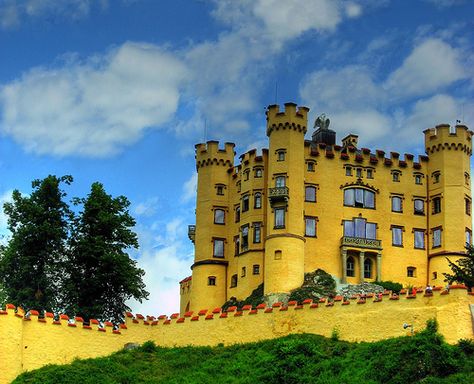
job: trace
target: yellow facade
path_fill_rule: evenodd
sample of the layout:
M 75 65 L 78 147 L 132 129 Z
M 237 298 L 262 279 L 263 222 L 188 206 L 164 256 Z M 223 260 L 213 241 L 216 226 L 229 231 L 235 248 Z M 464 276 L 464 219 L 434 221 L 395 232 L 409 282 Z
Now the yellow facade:
M 449 293 L 436 291 L 430 296 L 424 295 L 392 297 L 385 294 L 380 302 L 370 298 L 365 301 L 351 300 L 347 302 L 338 301 L 331 303 L 306 304 L 299 306 L 289 303 L 288 307 L 277 306 L 237 312 L 231 309 L 228 313 L 212 310 L 206 310 L 187 314 L 180 318 L 177 314 L 155 318 L 127 315 L 125 324 L 121 326 L 119 331 L 113 331 L 111 325 L 100 329 L 98 324 L 86 329 L 79 320 L 73 323 L 64 318 L 54 323 L 53 318 L 39 319 L 35 314 L 25 318 L 21 310 L 16 313 L 13 305 L 4 311 L 0 310 L 0 384 L 10 383 L 19 373 L 39 368 L 47 364 L 66 364 L 77 358 L 92 358 L 107 355 L 122 348 L 129 343 L 141 344 L 148 340 L 154 341 L 157 345 L 171 347 L 175 346 L 232 344 L 258 341 L 298 333 L 313 333 L 329 337 L 333 330 L 337 330 L 342 340 L 355 341 L 373 341 L 405 335 L 404 323 L 413 324 L 415 331 L 423 330 L 427 319 L 437 319 L 439 330 L 449 343 L 455 343 L 462 338 L 473 338 L 472 327 L 473 320 L 468 307 L 474 304 L 474 294 L 467 294 L 466 288 L 453 288 Z
M 465 251 L 465 244 L 471 237 L 470 161 L 472 132 L 465 126 L 440 125 L 424 131 L 426 155 L 416 156 L 357 147 L 357 135 L 348 135 L 339 146 L 331 139 L 335 133 L 322 125 L 311 140 L 306 140 L 308 108 L 287 102 L 283 111 L 276 105 L 269 106 L 266 112 L 268 147 L 259 154 L 252 150 L 240 156 L 240 163 L 234 166 L 234 145 L 228 142 L 221 150 L 217 141 L 196 145 L 198 183 L 195 225 L 191 226 L 190 237 L 195 242 L 195 261 L 192 267 L 191 287 L 188 279 L 187 294 L 181 297 L 181 309 L 193 310 L 218 307 L 231 298 L 244 299 L 262 282 L 266 295 L 286 293 L 302 285 L 304 273 L 320 268 L 331 274 L 338 284 L 393 280 L 407 286 L 445 286 L 443 273 L 450 271 L 445 257 L 455 260 Z

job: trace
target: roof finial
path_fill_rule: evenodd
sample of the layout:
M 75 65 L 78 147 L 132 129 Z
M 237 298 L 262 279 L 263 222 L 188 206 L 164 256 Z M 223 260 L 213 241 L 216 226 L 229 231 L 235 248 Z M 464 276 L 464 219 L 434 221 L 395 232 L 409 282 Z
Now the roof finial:
M 326 117 L 327 116 L 323 113 L 317 117 L 314 124 L 314 128 L 320 128 L 324 130 L 327 130 L 329 126 L 330 122 L 330 119 Z

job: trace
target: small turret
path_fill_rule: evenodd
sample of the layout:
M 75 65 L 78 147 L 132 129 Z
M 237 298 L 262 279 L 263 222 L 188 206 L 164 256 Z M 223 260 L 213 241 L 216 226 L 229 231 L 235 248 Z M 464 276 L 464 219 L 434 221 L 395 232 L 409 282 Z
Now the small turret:
M 285 110 L 281 113 L 278 105 L 270 105 L 266 111 L 267 123 L 267 137 L 275 130 L 284 129 L 295 129 L 305 134 L 307 130 L 307 115 L 309 111 L 309 108 L 302 106 L 297 108 L 297 104 L 293 103 L 285 103 Z

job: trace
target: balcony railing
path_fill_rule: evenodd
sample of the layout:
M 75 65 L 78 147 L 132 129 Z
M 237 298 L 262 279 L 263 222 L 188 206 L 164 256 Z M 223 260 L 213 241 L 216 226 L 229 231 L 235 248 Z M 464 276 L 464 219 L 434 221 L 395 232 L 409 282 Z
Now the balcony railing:
M 188 236 L 190 240 L 194 243 L 195 239 L 195 235 L 196 227 L 195 225 L 188 225 Z
M 276 188 L 271 188 L 270 187 L 268 197 L 269 195 L 270 203 L 272 204 L 276 202 L 284 201 L 288 201 L 289 197 L 289 188 L 287 187 L 274 187 Z
M 382 249 L 381 240 L 356 237 L 343 236 L 341 240 L 341 245 L 344 246 L 353 246 L 361 248 L 380 249 Z

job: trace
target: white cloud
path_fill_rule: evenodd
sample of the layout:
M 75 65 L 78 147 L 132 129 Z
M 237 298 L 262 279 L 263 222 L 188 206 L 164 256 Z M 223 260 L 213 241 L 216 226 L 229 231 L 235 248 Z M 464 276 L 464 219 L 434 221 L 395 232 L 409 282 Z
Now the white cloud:
M 451 84 L 456 81 L 465 77 L 466 75 L 460 60 L 461 54 L 447 43 L 439 39 L 427 39 L 413 49 L 411 53 L 404 61 L 401 66 L 390 75 L 384 85 L 387 90 L 394 95 L 403 97 L 408 96 L 417 96 L 424 95 L 438 90 Z
M 191 201 L 195 201 L 196 197 L 197 187 L 197 172 L 196 172 L 184 183 L 183 188 L 183 193 L 181 199 L 183 203 L 189 202 Z
M 106 156 L 114 153 L 123 146 L 131 144 L 140 138 L 146 129 L 159 126 L 172 118 L 178 106 L 181 85 L 187 76 L 186 68 L 175 56 L 158 47 L 148 44 L 127 43 L 103 56 L 97 56 L 82 62 L 76 59 L 60 68 L 34 68 L 19 79 L 3 87 L 0 91 L 0 101 L 3 105 L 3 118 L 1 122 L 1 130 L 6 134 L 11 136 L 28 150 L 40 154 L 51 154 L 61 156 L 76 154 L 87 156 Z
M 431 3 L 433 4 L 439 8 L 445 8 L 453 6 L 460 5 L 466 2 L 466 0 L 425 0 L 423 1 Z
M 133 206 L 133 213 L 138 216 L 149 217 L 153 216 L 156 212 L 158 207 L 159 199 L 158 197 L 151 197 L 144 201 L 138 203 Z

